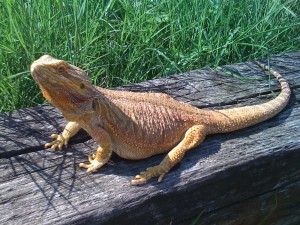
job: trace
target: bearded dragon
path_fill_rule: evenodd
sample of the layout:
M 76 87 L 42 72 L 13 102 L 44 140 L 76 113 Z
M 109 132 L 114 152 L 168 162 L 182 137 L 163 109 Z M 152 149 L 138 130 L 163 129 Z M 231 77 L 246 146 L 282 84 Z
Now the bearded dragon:
M 82 128 L 87 131 L 99 146 L 94 154 L 88 157 L 89 163 L 80 163 L 79 166 L 87 169 L 87 173 L 92 173 L 107 163 L 113 152 L 126 159 L 135 160 L 143 159 L 158 154 L 168 152 L 160 164 L 149 168 L 139 174 L 131 181 L 132 185 L 142 184 L 151 178 L 158 177 L 159 183 L 167 172 L 182 159 L 187 151 L 198 145 L 210 134 L 231 132 L 260 123 L 278 114 L 288 103 L 291 91 L 287 81 L 277 72 L 262 64 L 257 62 L 263 69 L 268 70 L 276 77 L 281 86 L 281 93 L 274 99 L 262 104 L 219 110 L 209 110 L 199 109 L 186 103 L 180 102 L 163 93 L 136 93 L 125 91 L 110 90 L 92 85 L 91 80 L 83 70 L 62 60 L 55 59 L 47 54 L 32 63 L 31 68 L 31 73 L 34 79 L 38 84 L 44 97 L 52 104 L 60 110 L 65 119 L 69 122 L 61 134 L 52 134 L 53 141 L 45 144 L 45 148 L 60 149 L 68 144 L 69 139 L 73 136 Z

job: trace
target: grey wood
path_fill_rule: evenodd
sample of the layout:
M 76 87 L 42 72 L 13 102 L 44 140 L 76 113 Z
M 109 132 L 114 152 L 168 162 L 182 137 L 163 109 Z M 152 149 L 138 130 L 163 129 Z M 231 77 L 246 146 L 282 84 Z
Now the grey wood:
M 96 149 L 96 143 L 83 131 L 76 137 L 67 150 L 55 152 L 43 149 L 44 143 L 49 140 L 48 136 L 63 129 L 65 122 L 60 113 L 49 105 L 5 113 L 0 116 L 0 224 L 145 224 L 190 224 L 199 216 L 196 224 L 298 224 L 300 220 L 300 91 L 300 52 L 271 57 L 271 66 L 287 78 L 293 89 L 293 96 L 287 108 L 273 119 L 252 127 L 228 134 L 209 136 L 204 143 L 186 154 L 185 158 L 159 183 L 154 179 L 142 186 L 129 186 L 130 180 L 141 171 L 160 162 L 164 155 L 160 155 L 138 161 L 125 160 L 113 155 L 111 163 L 92 175 L 88 175 L 77 165 Z M 279 89 L 278 83 L 273 80 L 269 83 L 259 68 L 250 62 L 221 67 L 220 70 L 204 69 L 118 88 L 134 91 L 148 91 L 165 92 L 178 99 L 203 108 L 221 108 L 262 103 L 274 97 L 270 90 L 277 93 Z M 244 80 L 233 78 L 230 74 L 240 75 Z M 253 76 L 261 79 L 252 81 Z

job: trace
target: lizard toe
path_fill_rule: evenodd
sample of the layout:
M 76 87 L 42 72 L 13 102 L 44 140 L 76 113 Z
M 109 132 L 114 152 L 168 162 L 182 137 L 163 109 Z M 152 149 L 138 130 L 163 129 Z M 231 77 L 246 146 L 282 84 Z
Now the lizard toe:
M 159 176 L 158 181 L 159 182 L 161 182 L 166 173 L 163 173 Z
M 79 167 L 81 167 L 87 169 L 88 169 L 91 164 L 81 163 L 80 162 Z
M 80 167 L 87 169 L 87 173 L 90 174 L 94 172 L 98 169 L 102 167 L 105 164 L 101 162 L 100 162 L 95 159 L 91 159 L 93 158 L 93 156 L 89 156 L 89 159 L 90 163 L 88 164 L 84 163 L 80 163 L 79 166 Z
M 145 183 L 147 180 L 146 178 L 141 175 L 136 175 L 138 176 L 134 176 L 136 177 L 131 181 L 131 185 L 137 185 Z
M 51 138 L 55 138 L 56 140 L 50 142 L 45 144 L 45 148 L 48 148 L 49 147 L 54 150 L 57 148 L 60 150 L 62 150 L 62 148 L 65 144 L 66 147 L 68 143 L 68 139 L 66 138 L 61 134 L 53 134 L 52 133 Z
M 158 166 L 151 167 L 146 169 L 146 170 L 142 172 L 138 175 L 131 181 L 131 185 L 137 185 L 145 183 L 145 182 L 154 177 L 159 177 L 158 180 L 158 182 L 161 182 L 163 178 L 167 172 L 167 170 L 162 166 L 158 165 Z

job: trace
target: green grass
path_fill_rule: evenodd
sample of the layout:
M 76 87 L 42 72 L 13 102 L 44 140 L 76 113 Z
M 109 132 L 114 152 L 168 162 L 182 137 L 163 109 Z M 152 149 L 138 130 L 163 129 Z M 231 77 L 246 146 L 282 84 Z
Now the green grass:
M 71 0 L 67 1 L 55 0 L 34 1 L 26 0 L 0 0 L 0 111 L 7 111 L 19 108 L 33 106 L 44 102 L 37 86 L 32 79 L 29 73 L 29 67 L 32 61 L 44 54 L 49 54 L 57 58 L 66 60 L 86 70 L 92 78 L 95 84 L 107 87 L 121 85 L 199 68 L 206 66 L 216 66 L 261 57 L 266 57 L 272 54 L 296 50 L 300 50 L 300 19 L 300 0 L 283 1 L 279 0 L 241 0 L 237 1 L 225 0 L 139 0 L 135 1 L 127 0 Z

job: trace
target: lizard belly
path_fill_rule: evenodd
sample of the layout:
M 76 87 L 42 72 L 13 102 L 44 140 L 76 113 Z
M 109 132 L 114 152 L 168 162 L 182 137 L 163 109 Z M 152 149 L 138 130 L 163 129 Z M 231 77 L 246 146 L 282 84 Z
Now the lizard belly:
M 174 124 L 174 127 L 170 122 L 167 126 L 153 126 L 150 130 L 148 126 L 143 126 L 131 124 L 127 124 L 126 129 L 121 127 L 117 127 L 120 129 L 106 129 L 108 133 L 109 133 L 113 143 L 112 150 L 121 157 L 123 158 L 135 160 L 146 158 L 154 155 L 170 151 L 173 148 L 181 141 L 186 131 L 190 127 L 185 124 Z
M 174 147 L 181 141 L 185 133 L 194 123 L 193 118 L 183 112 L 166 107 L 158 105 L 145 104 L 142 102 L 137 102 L 134 107 L 130 104 L 120 104 L 112 110 L 110 105 L 105 106 L 97 111 L 89 117 L 84 117 L 81 127 L 85 129 L 92 137 L 95 140 L 101 145 L 100 139 L 97 135 L 97 129 L 103 129 L 108 133 L 111 139 L 112 143 L 111 147 L 114 152 L 122 158 L 135 160 L 142 159 L 158 154 L 170 151 Z
M 157 106 L 137 102 L 134 107 L 123 107 L 127 104 L 119 105 L 119 111 L 109 111 L 109 114 L 103 122 L 103 128 L 109 133 L 113 143 L 113 151 L 121 157 L 128 159 L 142 159 L 161 153 L 167 152 L 177 145 L 181 140 L 186 131 L 194 122 L 187 116 L 182 116 L 182 112 L 175 113 L 173 109 L 162 106 Z M 127 105 L 132 105 L 128 103 Z
M 112 151 L 116 153 L 119 156 L 123 158 L 133 160 L 137 160 L 147 158 L 154 155 L 162 153 L 167 152 L 177 145 L 177 143 L 181 140 L 181 136 L 178 135 L 177 137 L 173 137 L 172 140 L 167 141 L 169 142 L 160 142 L 159 138 L 151 143 L 147 141 L 143 140 L 145 141 L 136 140 L 133 136 L 130 141 L 126 141 L 126 138 L 118 137 L 112 137 Z
M 186 130 L 185 126 L 172 126 L 161 128 L 163 127 L 156 127 L 150 130 L 146 128 L 142 129 L 140 125 L 135 127 L 133 123 L 120 123 L 119 126 L 110 126 L 104 123 L 101 118 L 97 117 L 93 117 L 92 119 L 80 119 L 77 121 L 83 129 L 87 131 L 96 142 L 101 146 L 101 138 L 98 137 L 97 129 L 102 129 L 106 131 L 109 135 L 112 142 L 111 147 L 113 152 L 114 152 L 119 156 L 126 159 L 135 160 L 147 158 L 154 155 L 162 153 L 167 152 L 177 145 L 182 138 Z

